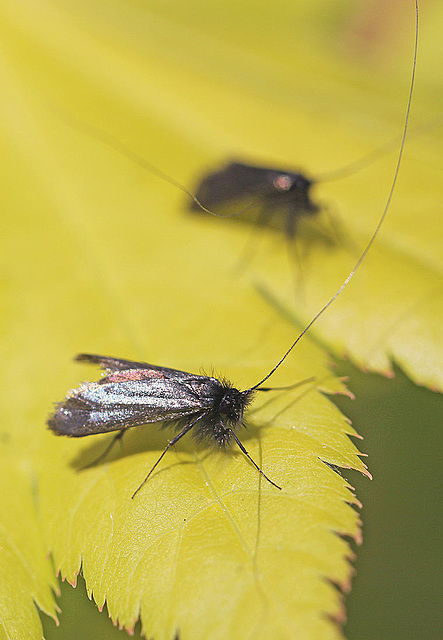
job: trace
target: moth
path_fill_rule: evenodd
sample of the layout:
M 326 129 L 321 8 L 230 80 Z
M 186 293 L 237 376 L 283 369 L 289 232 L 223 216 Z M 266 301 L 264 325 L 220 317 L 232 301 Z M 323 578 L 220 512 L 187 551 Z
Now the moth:
M 303 217 L 316 216 L 322 207 L 312 200 L 311 191 L 314 181 L 302 173 L 250 165 L 238 162 L 230 162 L 220 169 L 205 175 L 197 187 L 195 194 L 195 199 L 191 199 L 191 210 L 198 211 L 201 207 L 200 202 L 207 209 L 216 211 L 221 207 L 229 206 L 234 208 L 233 216 L 246 213 L 251 209 L 258 209 L 257 226 L 267 226 L 276 221 L 275 214 L 280 210 L 283 215 L 282 221 L 285 235 L 291 240 L 295 239 L 298 221 Z M 228 214 L 222 217 L 232 217 Z
M 369 153 L 339 168 L 314 176 L 300 170 L 284 169 L 273 167 L 268 168 L 236 161 L 228 162 L 220 168 L 203 175 L 194 192 L 136 152 L 116 137 L 94 125 L 77 119 L 72 115 L 58 109 L 59 116 L 77 129 L 93 137 L 124 156 L 142 168 L 185 194 L 189 203 L 188 208 L 194 212 L 201 211 L 215 217 L 249 219 L 246 213 L 259 214 L 254 218 L 257 226 L 281 227 L 289 243 L 297 237 L 298 225 L 302 218 L 314 217 L 322 211 L 329 212 L 328 208 L 312 199 L 312 190 L 317 184 L 344 178 L 357 172 L 376 161 L 398 145 L 398 138 L 392 139 Z M 340 231 L 333 217 L 329 216 L 334 235 L 341 240 Z M 229 208 L 227 214 L 217 211 Z
M 229 162 L 220 168 L 205 174 L 198 183 L 194 194 L 175 182 L 175 185 L 189 196 L 189 209 L 195 212 L 202 211 L 217 217 L 230 218 L 243 218 L 249 221 L 248 213 L 252 212 L 254 223 L 259 227 L 275 227 L 281 229 L 288 242 L 289 249 L 298 235 L 299 222 L 304 218 L 313 218 L 323 211 L 328 213 L 331 227 L 336 240 L 343 240 L 343 234 L 327 207 L 316 202 L 312 196 L 312 190 L 317 184 L 344 178 L 353 174 L 374 162 L 398 144 L 397 138 L 386 143 L 377 149 L 337 169 L 315 176 L 311 176 L 299 170 L 283 169 L 276 167 L 266 167 L 238 162 Z M 332 242 L 335 238 L 329 237 L 328 242 Z
M 292 276 L 293 285 L 296 298 L 304 297 L 304 269 L 297 241 L 300 236 L 299 227 L 302 219 L 315 218 L 322 210 L 327 214 L 331 233 L 318 228 L 315 233 L 317 239 L 330 246 L 338 244 L 353 250 L 354 244 L 344 231 L 339 221 L 327 207 L 316 202 L 312 196 L 312 190 L 316 184 L 345 177 L 368 165 L 389 150 L 392 145 L 392 141 L 379 149 L 341 168 L 313 178 L 302 172 L 269 167 L 263 167 L 237 162 L 229 162 L 221 168 L 204 175 L 193 193 L 178 185 L 189 197 L 189 209 L 194 212 L 202 211 L 217 217 L 238 219 L 255 225 L 257 229 L 264 228 L 274 228 L 283 233 Z M 251 260 L 257 249 L 257 239 L 251 234 L 238 262 L 240 268 L 245 267 Z
M 264 473 L 251 457 L 237 436 L 236 431 L 243 423 L 244 412 L 257 391 L 269 391 L 268 387 L 261 387 L 261 382 L 241 392 L 226 381 L 221 381 L 215 378 L 135 361 L 90 354 L 79 354 L 75 360 L 100 365 L 108 374 L 96 382 L 86 383 L 69 392 L 65 400 L 57 405 L 55 411 L 48 420 L 48 426 L 55 434 L 79 437 L 106 432 L 119 431 L 108 447 L 96 462 L 104 457 L 129 428 L 151 423 L 165 422 L 179 433 L 168 442 L 163 452 L 133 496 L 138 492 L 171 446 L 175 445 L 182 437 L 192 430 L 195 438 L 223 449 L 235 442 L 244 454 L 268 482 L 279 489 L 281 488 Z
M 234 218 L 247 223 L 252 223 L 257 229 L 274 228 L 282 233 L 286 241 L 286 247 L 296 299 L 304 292 L 304 269 L 297 241 L 299 234 L 299 225 L 303 218 L 314 218 L 323 210 L 327 212 L 332 234 L 316 229 L 316 237 L 328 245 L 343 242 L 345 238 L 335 218 L 328 209 L 313 200 L 311 190 L 319 180 L 312 178 L 301 172 L 268 167 L 255 166 L 239 162 L 230 162 L 221 168 L 204 175 L 191 198 L 189 207 L 192 212 L 202 211 L 216 217 Z M 257 251 L 257 239 L 252 232 L 238 260 L 237 269 L 242 270 L 250 262 Z

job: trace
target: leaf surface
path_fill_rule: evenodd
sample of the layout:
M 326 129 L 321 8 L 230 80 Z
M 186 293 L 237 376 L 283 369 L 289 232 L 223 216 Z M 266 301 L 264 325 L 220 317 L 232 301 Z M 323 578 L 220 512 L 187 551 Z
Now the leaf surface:
M 18 445 L 19 438 L 12 436 L 9 427 L 2 427 L 1 459 L 2 479 L 2 498 L 0 506 L 0 571 L 1 579 L 0 602 L 0 639 L 28 640 L 41 637 L 41 625 L 35 604 L 42 610 L 56 620 L 56 608 L 51 588 L 55 590 L 56 584 L 51 563 L 47 555 L 36 512 L 34 483 L 38 480 L 32 473 L 27 457 L 14 455 L 13 448 Z M 13 421 L 11 426 L 17 427 L 17 423 Z

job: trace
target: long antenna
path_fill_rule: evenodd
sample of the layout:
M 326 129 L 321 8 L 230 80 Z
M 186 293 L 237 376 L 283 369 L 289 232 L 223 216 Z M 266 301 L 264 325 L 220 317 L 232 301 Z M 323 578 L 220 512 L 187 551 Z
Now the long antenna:
M 219 214 L 205 207 L 191 190 L 139 154 L 112 134 L 91 123 L 81 120 L 58 105 L 55 108 L 65 121 L 85 133 L 94 137 L 101 142 L 117 151 L 142 168 L 178 189 L 188 197 L 204 212 L 216 217 L 229 218 L 240 216 L 252 206 L 260 201 L 260 195 L 253 198 L 242 209 L 226 214 Z M 339 168 L 308 176 L 314 184 L 344 179 L 369 166 L 388 153 L 398 145 L 399 137 L 396 136 L 384 143 L 378 148 L 369 152 L 361 157 L 346 164 Z M 442 117 L 438 117 L 415 128 L 413 132 L 409 132 L 409 137 L 419 135 L 442 125 L 443 121 Z
M 388 211 L 396 185 L 402 159 L 408 127 L 415 79 L 418 46 L 419 24 L 419 13 L 418 0 L 415 0 L 415 11 L 416 15 L 415 26 L 415 40 L 411 81 L 401 144 L 395 170 L 394 176 L 385 206 L 376 228 L 371 237 L 366 247 L 353 268 L 338 290 L 320 310 L 303 330 L 279 361 L 263 379 L 248 390 L 251 391 L 256 389 L 272 376 L 288 356 L 302 337 L 318 319 L 325 312 L 341 293 L 345 288 L 353 277 L 371 248 L 379 232 Z
M 363 156 L 337 169 L 330 170 L 312 177 L 311 178 L 314 183 L 321 183 L 343 179 L 355 173 L 372 164 L 382 157 L 390 152 L 393 148 L 397 147 L 399 140 L 398 136 L 396 136 L 377 149 L 369 152 Z
M 112 148 L 126 157 L 142 168 L 173 186 L 181 191 L 191 199 L 204 211 L 212 215 L 218 215 L 203 206 L 194 194 L 179 182 L 148 161 L 128 146 L 113 135 L 90 123 L 81 120 L 58 105 L 55 108 L 61 117 L 72 126 L 99 140 L 107 146 Z
M 339 168 L 331 170 L 315 175 L 309 177 L 315 183 L 322 183 L 332 181 L 340 180 L 354 174 L 372 164 L 398 146 L 401 137 L 397 135 L 396 136 L 382 144 L 379 148 L 371 151 L 359 158 Z M 439 116 L 430 121 L 426 122 L 414 127 L 413 131 L 409 131 L 408 135 L 409 140 L 443 125 L 443 118 Z
M 55 108 L 61 117 L 72 126 L 98 140 L 107 146 L 115 150 L 142 168 L 181 191 L 187 196 L 204 212 L 216 217 L 227 218 L 235 217 L 242 214 L 256 199 L 252 200 L 247 206 L 236 212 L 229 214 L 219 214 L 205 207 L 195 195 L 195 194 L 178 181 L 147 160 L 116 137 L 100 128 L 90 123 L 81 120 L 72 114 L 66 111 L 61 106 L 56 106 Z

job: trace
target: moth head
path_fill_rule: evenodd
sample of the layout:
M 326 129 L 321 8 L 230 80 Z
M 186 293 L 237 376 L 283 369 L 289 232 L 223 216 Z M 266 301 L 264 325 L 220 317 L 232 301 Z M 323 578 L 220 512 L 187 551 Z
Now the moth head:
M 241 422 L 245 408 L 251 400 L 251 391 L 247 390 L 242 392 L 232 387 L 225 387 L 218 406 L 218 410 L 222 417 L 228 422 L 235 425 Z

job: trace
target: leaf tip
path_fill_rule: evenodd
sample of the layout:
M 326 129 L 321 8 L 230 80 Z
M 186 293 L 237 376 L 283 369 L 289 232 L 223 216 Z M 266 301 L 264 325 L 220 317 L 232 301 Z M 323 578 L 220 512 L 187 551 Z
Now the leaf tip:
M 367 477 L 368 477 L 369 480 L 373 480 L 373 476 L 372 475 L 369 471 L 367 466 L 363 463 L 362 462 L 363 466 L 362 473 Z
M 346 612 L 344 607 L 342 604 L 340 607 L 334 614 L 330 614 L 327 616 L 331 622 L 340 627 L 344 625 L 347 620 Z
M 74 588 L 78 587 L 77 586 L 77 584 L 78 574 L 75 574 L 74 578 L 71 579 L 66 577 L 66 581 Z

